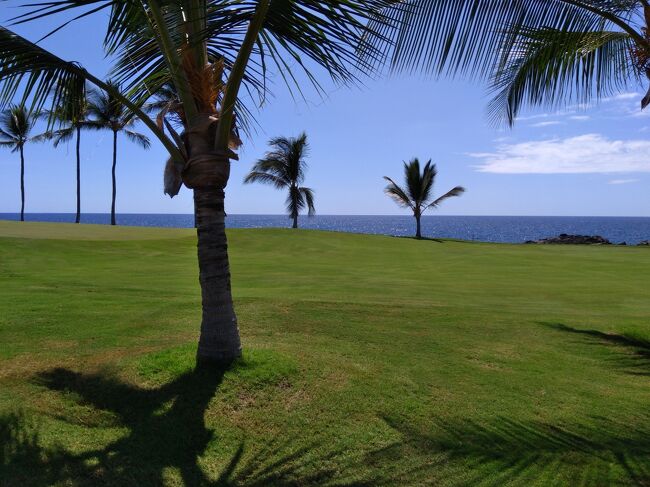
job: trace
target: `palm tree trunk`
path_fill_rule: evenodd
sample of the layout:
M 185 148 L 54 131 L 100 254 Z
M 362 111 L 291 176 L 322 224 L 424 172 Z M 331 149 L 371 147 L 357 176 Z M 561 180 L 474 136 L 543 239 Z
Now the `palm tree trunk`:
M 292 201 L 292 205 L 291 218 L 293 219 L 293 223 L 292 228 L 297 230 L 298 226 L 298 191 L 294 182 L 290 189 Z
M 207 363 L 227 364 L 241 356 L 241 346 L 238 327 L 231 292 L 231 281 L 225 229 L 224 190 L 216 188 L 194 189 L 195 212 L 198 240 L 198 255 L 202 296 L 202 323 L 197 358 L 198 363 Z
M 189 158 L 181 175 L 185 186 L 194 190 L 194 204 L 198 243 L 199 278 L 202 296 L 202 316 L 201 331 L 197 355 L 197 365 L 209 364 L 226 365 L 241 356 L 241 345 L 238 326 L 232 298 L 227 238 L 225 228 L 224 190 L 230 177 L 230 160 L 225 153 L 213 152 L 215 119 L 209 115 L 200 115 L 186 131 Z
M 21 167 L 21 173 L 20 171 L 21 177 L 21 212 L 20 221 L 24 221 L 25 196 L 24 173 L 24 153 L 23 146 L 21 143 L 20 147 Z
M 116 225 L 116 173 L 117 151 L 117 137 L 118 133 L 114 129 L 113 134 L 113 150 L 112 173 L 112 193 L 111 216 L 111 225 Z
M 415 215 L 417 227 L 416 230 L 416 237 L 417 239 L 421 239 L 422 238 L 421 231 L 421 217 L 420 213 Z
M 80 223 L 81 202 L 80 185 L 80 136 L 81 128 L 77 126 L 76 131 L 76 187 L 77 199 L 76 216 L 75 223 Z

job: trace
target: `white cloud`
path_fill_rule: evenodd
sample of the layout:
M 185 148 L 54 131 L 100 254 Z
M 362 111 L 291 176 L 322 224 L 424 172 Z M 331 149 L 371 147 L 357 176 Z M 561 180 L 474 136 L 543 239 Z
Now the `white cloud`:
M 531 125 L 531 127 L 546 127 L 550 126 L 559 125 L 563 124 L 563 122 L 557 121 L 544 121 L 546 122 L 542 122 L 536 123 Z
M 650 150 L 650 141 L 642 140 L 611 140 L 599 134 L 588 134 L 580 136 L 567 138 L 499 145 L 494 153 L 474 153 L 469 155 L 482 161 L 476 168 L 481 172 L 505 174 L 565 174 L 650 172 L 650 158 L 646 157 Z
M 613 179 L 608 182 L 608 184 L 613 185 L 621 185 L 635 183 L 639 181 L 638 179 Z
M 618 101 L 628 100 L 636 98 L 640 98 L 639 99 L 643 97 L 644 96 L 637 92 L 623 92 L 625 93 L 620 93 L 610 97 L 605 98 L 601 101 L 605 102 Z
M 570 120 L 577 121 L 586 121 L 591 119 L 591 117 L 587 115 L 577 115 L 569 117 Z

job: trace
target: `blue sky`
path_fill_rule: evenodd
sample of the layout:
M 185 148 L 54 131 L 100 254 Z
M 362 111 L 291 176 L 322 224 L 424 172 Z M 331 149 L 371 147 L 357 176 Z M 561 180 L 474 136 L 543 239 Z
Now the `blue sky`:
M 639 107 L 643 87 L 632 88 L 591 107 L 570 107 L 563 111 L 537 110 L 524 112 L 513 130 L 490 127 L 485 110 L 489 99 L 485 85 L 465 80 L 435 80 L 425 77 L 400 76 L 367 81 L 363 88 L 338 88 L 322 78 L 330 93 L 325 100 L 307 91 L 308 102 L 293 100 L 276 76 L 270 81 L 274 94 L 258 114 L 259 131 L 246 140 L 238 162 L 234 163 L 227 193 L 227 211 L 232 214 L 283 214 L 284 193 L 259 185 L 242 185 L 242 179 L 255 161 L 265 153 L 267 139 L 280 135 L 293 136 L 304 130 L 310 135 L 311 151 L 306 184 L 315 189 L 317 210 L 321 214 L 400 214 L 405 213 L 383 194 L 383 175 L 402 178 L 402 161 L 414 157 L 438 163 L 437 194 L 459 184 L 468 188 L 466 195 L 446 201 L 438 214 L 457 215 L 543 215 L 650 216 L 650 111 L 641 114 Z M 186 188 L 173 201 L 162 194 L 162 175 L 166 155 L 157 141 L 147 152 L 120 138 L 118 169 L 118 213 L 192 213 L 191 193 Z M 55 149 L 45 144 L 26 147 L 27 212 L 74 212 L 75 203 L 75 165 L 73 144 Z M 109 133 L 86 133 L 82 140 L 82 212 L 109 212 L 110 208 L 111 137 Z M 105 77 L 108 66 L 101 50 L 102 16 L 97 16 L 89 23 L 75 23 L 43 44 L 65 59 L 78 61 L 91 72 Z M 0 152 L 0 213 L 19 211 L 19 161 L 16 153 Z M 49 24 L 15 27 L 21 34 L 35 41 Z M 0 14 L 4 24 L 12 12 L 7 9 Z

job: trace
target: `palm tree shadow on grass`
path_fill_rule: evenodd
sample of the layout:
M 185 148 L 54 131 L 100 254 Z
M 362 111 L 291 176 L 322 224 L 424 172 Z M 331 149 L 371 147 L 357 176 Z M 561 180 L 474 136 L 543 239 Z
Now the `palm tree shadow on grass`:
M 100 449 L 78 454 L 71 453 L 60 447 L 47 450 L 39 448 L 39 441 L 21 416 L 6 417 L 0 429 L 4 443 L 15 445 L 8 447 L 14 461 L 4 458 L 5 478 L 16 477 L 14 484 L 25 474 L 25 483 L 32 482 L 35 475 L 47 484 L 73 479 L 87 485 L 97 484 L 116 485 L 161 485 L 163 470 L 168 467 L 177 468 L 186 485 L 204 485 L 208 481 L 196 462 L 212 439 L 212 433 L 205 426 L 204 413 L 223 378 L 223 370 L 202 368 L 186 374 L 157 389 L 142 389 L 106 374 L 85 375 L 65 369 L 56 369 L 40 374 L 36 380 L 49 389 L 75 395 L 81 404 L 109 413 L 116 418 L 119 426 L 127 428 L 128 434 Z
M 627 372 L 633 375 L 650 376 L 650 341 L 645 339 L 624 334 L 620 334 L 606 333 L 598 330 L 580 329 L 571 327 L 564 324 L 556 323 L 541 323 L 541 324 L 554 330 L 583 337 L 586 343 L 597 346 L 608 345 L 612 347 L 616 347 L 620 353 L 615 353 L 610 361 Z
M 216 480 L 209 478 L 198 464 L 215 435 L 205 425 L 204 414 L 221 383 L 224 371 L 204 368 L 183 375 L 158 389 L 143 389 L 120 380 L 109 374 L 82 374 L 61 368 L 40 374 L 36 380 L 49 389 L 73 396 L 82 405 L 106 412 L 117 419 L 117 426 L 126 428 L 127 434 L 101 448 L 76 454 L 60 446 L 43 447 L 33 424 L 22 414 L 0 415 L 0 486 L 68 484 L 76 485 L 139 486 L 157 486 L 165 484 L 164 471 L 170 467 L 180 473 L 184 486 L 258 486 L 331 485 L 364 486 L 376 483 L 357 478 L 352 470 L 346 475 L 334 467 L 345 451 L 325 450 L 316 442 L 294 446 L 291 438 L 277 439 L 265 445 L 255 445 L 254 455 L 244 455 L 244 445 L 219 445 L 234 452 Z
M 559 426 L 539 421 L 518 421 L 504 417 L 497 417 L 484 424 L 472 420 L 436 421 L 428 431 L 396 416 L 384 416 L 384 421 L 402 436 L 400 441 L 374 454 L 376 462 L 389 462 L 397 458 L 408 458 L 414 455 L 428 455 L 432 458 L 439 454 L 439 464 L 453 467 L 462 465 L 463 475 L 450 485 L 528 485 L 532 484 L 559 485 L 650 485 L 650 429 L 647 421 L 632 428 L 610 420 L 594 419 L 590 425 Z M 430 473 L 435 476 L 436 466 L 432 463 Z

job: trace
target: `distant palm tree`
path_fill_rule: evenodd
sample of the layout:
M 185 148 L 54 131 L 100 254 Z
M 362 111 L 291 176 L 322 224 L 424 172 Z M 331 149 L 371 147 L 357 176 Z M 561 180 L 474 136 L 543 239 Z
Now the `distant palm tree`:
M 88 108 L 88 112 L 93 118 L 91 123 L 96 124 L 98 128 L 106 129 L 112 131 L 113 139 L 112 184 L 111 225 L 116 225 L 116 177 L 117 147 L 118 133 L 123 132 L 127 137 L 131 141 L 138 144 L 145 149 L 149 148 L 151 144 L 149 139 L 144 135 L 130 129 L 136 123 L 133 114 L 119 99 L 109 92 L 103 91 L 91 91 Z M 116 83 L 109 81 L 106 83 L 113 88 L 116 92 L 120 92 L 120 86 Z
M 60 128 L 49 132 L 49 137 L 53 140 L 54 148 L 64 142 L 69 142 L 74 136 L 76 140 L 76 214 L 75 223 L 80 223 L 81 207 L 81 158 L 80 154 L 81 138 L 81 131 L 84 129 L 98 129 L 99 127 L 88 119 L 89 111 L 89 105 L 85 86 L 74 86 L 71 84 L 60 89 L 65 92 L 61 105 L 57 106 L 51 115 L 52 118 L 59 122 Z
M 29 113 L 23 105 L 14 105 L 0 113 L 0 147 L 12 148 L 12 152 L 20 152 L 21 166 L 20 176 L 21 180 L 21 207 L 20 220 L 24 222 L 25 194 L 24 174 L 25 172 L 24 145 L 28 142 L 34 142 L 41 141 L 47 136 L 44 134 L 29 136 L 38 118 L 38 114 Z
M 309 148 L 306 134 L 302 133 L 299 137 L 295 138 L 280 137 L 272 139 L 269 143 L 274 149 L 266 153 L 265 157 L 259 160 L 244 180 L 244 183 L 258 182 L 272 185 L 279 189 L 288 189 L 289 193 L 286 202 L 286 207 L 290 217 L 293 221 L 293 228 L 298 228 L 298 216 L 300 211 L 307 207 L 309 216 L 315 215 L 314 194 L 312 189 L 300 186 L 304 181 L 307 167 L 306 158 Z
M 405 188 L 401 187 L 388 177 L 383 178 L 390 183 L 385 189 L 386 194 L 390 196 L 398 205 L 412 210 L 417 223 L 416 238 L 422 238 L 421 231 L 421 216 L 427 209 L 437 207 L 447 198 L 459 196 L 466 191 L 464 187 L 457 186 L 442 196 L 432 201 L 431 200 L 431 194 L 437 173 L 435 164 L 432 165 L 431 160 L 427 162 L 421 174 L 419 158 L 415 158 L 408 163 L 404 162 L 405 180 Z

